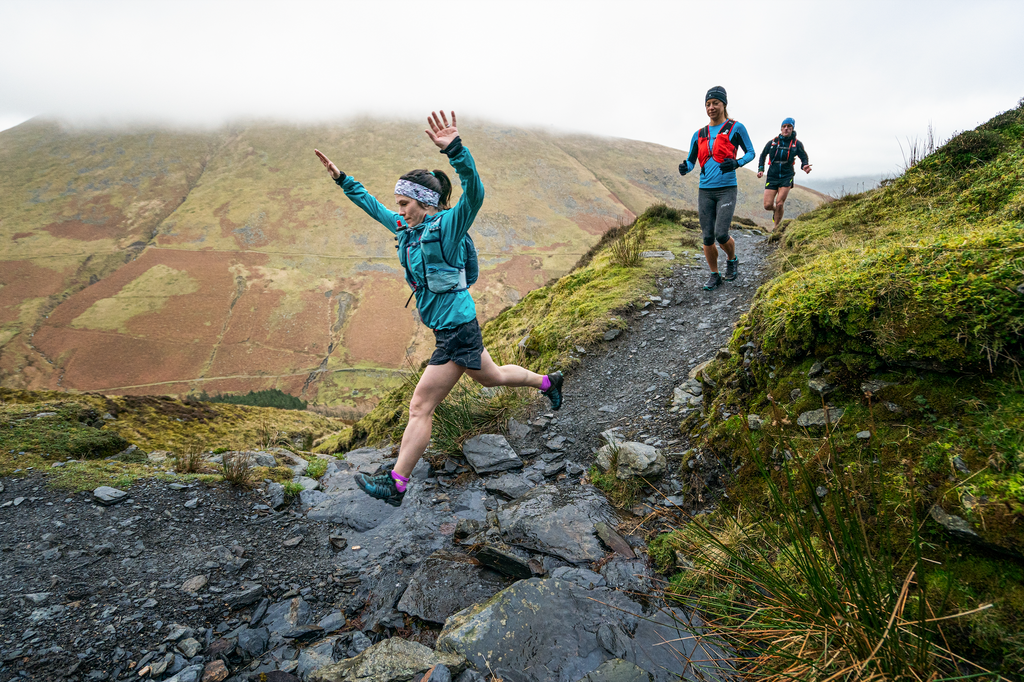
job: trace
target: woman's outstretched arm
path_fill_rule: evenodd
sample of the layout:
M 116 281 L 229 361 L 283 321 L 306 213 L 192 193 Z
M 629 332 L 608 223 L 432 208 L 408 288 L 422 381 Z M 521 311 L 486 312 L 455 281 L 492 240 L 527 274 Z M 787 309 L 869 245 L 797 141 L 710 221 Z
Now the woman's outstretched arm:
M 366 191 L 362 184 L 345 174 L 325 155 L 316 148 L 314 152 L 336 182 L 345 191 L 345 195 L 372 218 L 383 225 L 393 233 L 397 232 L 398 224 L 401 219 L 399 214 L 386 208 L 374 197 Z
M 450 163 L 459 175 L 463 193 L 458 203 L 449 214 L 452 228 L 444 236 L 446 243 L 459 244 L 470 228 L 477 213 L 482 205 L 484 197 L 484 189 L 471 154 L 462 144 L 456 125 L 455 112 L 451 112 L 451 124 L 443 110 L 439 116 L 435 111 L 428 119 L 429 129 L 425 131 L 430 138 L 449 159 Z

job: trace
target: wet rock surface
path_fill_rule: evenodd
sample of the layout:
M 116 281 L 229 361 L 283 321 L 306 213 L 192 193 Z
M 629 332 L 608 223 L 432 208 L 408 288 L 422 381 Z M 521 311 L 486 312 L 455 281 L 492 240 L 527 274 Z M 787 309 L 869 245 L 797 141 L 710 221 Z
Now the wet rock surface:
M 446 611 L 451 632 L 459 615 L 535 597 L 546 583 L 552 606 L 571 599 L 582 623 L 604 622 L 606 629 L 580 625 L 566 642 L 550 648 L 548 677 L 527 677 L 520 667 L 504 679 L 628 679 L 649 669 L 641 655 L 647 626 L 615 631 L 636 612 L 662 619 L 656 597 L 643 604 L 622 593 L 648 594 L 656 585 L 640 539 L 629 535 L 638 519 L 623 520 L 593 487 L 581 484 L 605 433 L 658 450 L 666 463 L 637 512 L 662 508 L 666 497 L 692 507 L 702 501 L 681 496 L 682 481 L 705 480 L 709 497 L 721 468 L 698 452 L 687 460 L 698 465 L 681 472 L 678 465 L 688 446 L 678 431 L 679 420 L 704 406 L 700 381 L 688 376 L 727 341 L 733 321 L 747 306 L 759 282 L 763 254 L 753 248 L 762 237 L 736 231 L 741 277 L 711 293 L 700 290 L 707 271 L 703 259 L 676 259 L 648 307 L 623 316 L 624 327 L 581 353 L 581 365 L 567 377 L 562 411 L 549 412 L 546 403 L 493 440 L 500 468 L 478 475 L 469 457 L 453 457 L 437 472 L 421 461 L 400 509 L 371 499 L 355 487 L 353 473 L 379 474 L 395 462 L 393 448 L 361 448 L 330 464 L 326 473 L 296 500 L 285 499 L 282 485 L 264 482 L 251 492 L 190 482 L 144 482 L 125 489 L 117 504 L 105 507 L 89 492 L 72 494 L 47 489 L 41 477 L 5 478 L 0 486 L 0 576 L 0 679 L 126 680 L 130 679 L 185 680 L 228 674 L 230 682 L 254 679 L 282 682 L 317 679 L 320 672 L 347 662 L 334 679 L 415 679 L 437 664 L 446 666 L 452 679 L 472 682 L 491 679 L 486 665 L 436 652 L 441 619 Z M 247 455 L 289 467 L 303 477 L 309 457 L 280 450 Z M 511 636 L 524 638 L 537 623 L 522 615 Z M 590 610 L 597 600 L 623 607 L 621 614 Z M 484 559 L 504 567 L 516 577 L 492 573 Z M 570 622 L 554 611 L 549 623 Z M 651 627 L 677 627 L 657 620 Z

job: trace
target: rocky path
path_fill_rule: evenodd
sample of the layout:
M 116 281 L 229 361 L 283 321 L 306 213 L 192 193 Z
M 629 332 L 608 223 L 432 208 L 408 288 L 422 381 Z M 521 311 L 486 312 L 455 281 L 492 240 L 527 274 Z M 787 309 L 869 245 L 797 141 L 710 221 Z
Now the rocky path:
M 149 483 L 137 485 L 112 507 L 99 504 L 90 493 L 69 495 L 47 489 L 40 478 L 5 479 L 0 494 L 0 682 L 23 679 L 216 681 L 221 680 L 419 680 L 432 665 L 430 680 L 566 681 L 716 679 L 699 661 L 722 656 L 693 637 L 702 626 L 696 615 L 661 606 L 651 595 L 652 577 L 640 537 L 631 535 L 601 493 L 579 481 L 603 444 L 600 433 L 614 428 L 618 438 L 655 447 L 666 457 L 665 473 L 639 513 L 668 502 L 684 503 L 679 462 L 688 445 L 677 430 L 685 410 L 698 409 L 699 396 L 679 391 L 689 370 L 711 357 L 729 337 L 732 323 L 749 304 L 764 271 L 762 236 L 737 231 L 741 278 L 712 292 L 700 291 L 707 272 L 703 260 L 675 261 L 658 297 L 629 320 L 629 330 L 587 351 L 567 379 L 564 409 L 554 414 L 541 407 L 525 424 L 513 424 L 507 437 L 484 436 L 467 443 L 467 453 L 437 472 L 421 462 L 401 509 L 368 499 L 351 484 L 354 471 L 377 472 L 389 464 L 390 450 L 361 449 L 330 465 L 326 474 L 293 505 L 282 505 L 274 485 L 243 493 L 229 488 Z

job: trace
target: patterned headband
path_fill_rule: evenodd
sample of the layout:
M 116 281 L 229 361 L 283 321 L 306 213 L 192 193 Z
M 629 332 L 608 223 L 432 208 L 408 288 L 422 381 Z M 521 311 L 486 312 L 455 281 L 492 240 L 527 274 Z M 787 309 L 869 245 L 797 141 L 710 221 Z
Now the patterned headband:
M 407 180 L 401 179 L 396 184 L 394 193 L 409 197 L 429 206 L 437 207 L 440 199 L 440 194 L 423 186 Z

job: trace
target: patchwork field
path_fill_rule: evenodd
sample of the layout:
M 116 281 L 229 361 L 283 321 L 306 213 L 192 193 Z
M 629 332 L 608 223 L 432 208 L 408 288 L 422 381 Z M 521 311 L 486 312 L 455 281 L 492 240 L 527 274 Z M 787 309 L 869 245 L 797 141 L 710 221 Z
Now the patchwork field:
M 128 130 L 80 130 L 57 122 L 32 120 L 0 135 L 0 386 L 132 394 L 218 393 L 278 388 L 319 404 L 360 413 L 432 351 L 432 336 L 405 304 L 408 294 L 389 233 L 348 202 L 311 153 L 317 146 L 389 206 L 395 179 L 413 167 L 442 168 L 458 180 L 416 123 L 364 120 L 325 126 L 239 125 L 214 131 Z M 488 196 L 472 230 L 481 256 L 481 276 L 473 291 L 482 321 L 490 318 L 534 289 L 567 272 L 605 232 L 659 202 L 692 207 L 697 193 L 697 176 L 680 178 L 674 169 L 685 153 L 650 143 L 547 133 L 465 120 L 460 130 L 480 169 Z M 760 208 L 761 185 L 752 172 L 743 170 L 738 215 L 767 225 L 767 215 Z M 790 218 L 819 205 L 821 196 L 798 188 L 790 195 Z

